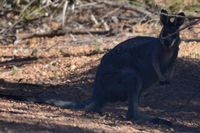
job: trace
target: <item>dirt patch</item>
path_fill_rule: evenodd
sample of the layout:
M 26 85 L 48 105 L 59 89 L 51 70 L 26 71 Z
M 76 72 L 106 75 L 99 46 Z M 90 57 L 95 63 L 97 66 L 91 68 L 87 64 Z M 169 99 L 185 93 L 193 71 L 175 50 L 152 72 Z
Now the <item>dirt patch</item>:
M 143 97 L 141 103 L 141 110 L 147 113 L 169 120 L 174 123 L 172 127 L 163 126 L 159 125 L 155 125 L 148 123 L 141 125 L 135 124 L 126 120 L 127 103 L 110 104 L 103 109 L 104 115 L 94 114 L 88 114 L 83 111 L 75 111 L 47 105 L 36 104 L 29 102 L 19 102 L 10 100 L 0 99 L 0 132 L 16 133 L 37 132 L 47 133 L 52 132 L 76 133 L 116 132 L 145 132 L 152 132 L 156 133 L 165 132 L 200 132 L 200 95 L 199 91 L 200 83 L 200 44 L 195 42 L 187 43 L 183 42 L 180 47 L 180 52 L 177 64 L 175 76 L 170 85 L 162 86 L 157 85 L 151 88 Z M 98 64 L 101 58 L 107 51 L 107 49 L 112 47 L 120 42 L 130 37 L 126 34 L 122 34 L 117 37 L 102 37 L 98 39 L 101 46 L 97 47 L 96 42 L 92 41 L 90 36 L 76 36 L 76 38 L 84 38 L 86 45 L 75 43 L 66 37 L 42 38 L 35 38 L 23 41 L 18 45 L 11 44 L 5 47 L 1 46 L 0 69 L 0 93 L 9 94 L 20 96 L 38 97 L 77 101 L 84 101 L 91 95 L 94 78 Z M 54 45 L 57 41 L 60 44 L 46 52 L 46 49 Z M 186 36 L 187 32 L 182 35 Z M 137 27 L 134 27 L 136 32 Z

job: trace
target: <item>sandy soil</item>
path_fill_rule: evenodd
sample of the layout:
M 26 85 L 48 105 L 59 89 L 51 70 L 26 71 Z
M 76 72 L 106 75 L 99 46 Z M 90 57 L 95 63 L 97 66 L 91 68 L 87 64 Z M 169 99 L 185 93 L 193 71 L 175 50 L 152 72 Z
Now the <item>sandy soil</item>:
M 142 111 L 173 122 L 173 127 L 162 125 L 157 125 L 146 123 L 139 125 L 126 120 L 127 103 L 122 103 L 110 104 L 104 108 L 103 115 L 95 114 L 88 114 L 83 111 L 75 111 L 48 105 L 43 105 L 25 101 L 23 102 L 0 98 L 0 132 L 5 133 L 25 133 L 29 132 L 46 133 L 94 133 L 98 132 L 103 133 L 122 133 L 126 132 L 135 133 L 140 132 L 145 133 L 154 132 L 152 133 L 175 132 L 192 132 L 196 133 L 200 132 L 200 70 L 200 44 L 196 42 L 185 43 L 183 42 L 180 47 L 180 51 L 176 69 L 175 76 L 170 85 L 161 86 L 157 85 L 151 88 L 142 98 L 141 107 Z M 39 38 L 35 38 L 23 41 L 18 44 L 12 44 L 0 47 L 0 93 L 18 96 L 40 97 L 47 98 L 55 98 L 64 100 L 83 101 L 91 95 L 92 89 L 92 85 L 97 67 L 101 58 L 108 47 L 112 47 L 118 43 L 130 37 L 126 34 L 122 34 L 114 37 L 97 37 L 99 42 L 100 46 L 96 42 L 92 41 L 90 36 L 75 36 L 81 43 L 70 41 L 70 37 Z M 183 36 L 192 37 L 192 34 L 185 33 Z M 57 43 L 60 43 L 49 50 L 47 49 Z M 96 50 L 100 53 L 95 53 Z M 133 30 L 136 31 L 137 27 Z

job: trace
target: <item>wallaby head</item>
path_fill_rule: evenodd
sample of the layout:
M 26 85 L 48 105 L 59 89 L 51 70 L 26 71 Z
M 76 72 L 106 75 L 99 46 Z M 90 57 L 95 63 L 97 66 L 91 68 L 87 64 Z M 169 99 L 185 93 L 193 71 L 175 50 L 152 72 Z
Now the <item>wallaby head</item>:
M 165 10 L 161 10 L 160 21 L 163 25 L 163 27 L 160 34 L 159 38 L 161 42 L 165 47 L 170 48 L 174 46 L 174 45 L 178 45 L 180 40 L 179 33 L 178 31 L 176 34 L 175 34 L 171 36 L 167 37 L 169 35 L 176 32 L 179 28 L 184 22 L 184 18 L 185 14 L 182 12 L 177 15 L 182 16 L 184 17 L 175 17 L 176 18 L 169 16 L 167 16 L 168 12 Z M 166 37 L 168 38 L 165 38 Z

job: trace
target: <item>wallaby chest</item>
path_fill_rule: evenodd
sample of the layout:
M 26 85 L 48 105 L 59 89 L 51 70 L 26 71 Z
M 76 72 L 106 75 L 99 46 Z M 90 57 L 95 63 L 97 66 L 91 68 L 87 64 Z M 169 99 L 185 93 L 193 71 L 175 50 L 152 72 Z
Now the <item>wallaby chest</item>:
M 162 51 L 160 55 L 160 59 L 161 67 L 166 67 L 172 63 L 170 62 L 174 62 L 172 61 L 176 60 L 178 52 L 178 47 L 175 47 L 175 48 L 164 50 Z

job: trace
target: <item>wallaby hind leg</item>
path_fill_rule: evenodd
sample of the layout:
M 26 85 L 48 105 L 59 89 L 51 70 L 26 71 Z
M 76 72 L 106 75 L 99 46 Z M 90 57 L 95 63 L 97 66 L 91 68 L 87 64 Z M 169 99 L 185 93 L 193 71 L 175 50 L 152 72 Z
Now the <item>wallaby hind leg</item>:
M 132 78 L 132 79 L 131 83 L 129 80 L 130 86 L 128 100 L 128 106 L 127 119 L 132 121 L 138 123 L 146 121 L 148 121 L 154 124 L 159 124 L 163 125 L 172 126 L 172 123 L 169 121 L 162 119 L 149 115 L 146 114 L 139 111 L 138 106 L 140 98 L 142 91 L 141 93 L 142 89 L 142 80 L 138 78 L 136 79 L 137 78 Z
M 132 120 L 134 122 L 139 122 L 151 120 L 155 118 L 155 117 L 139 112 L 138 107 L 138 103 L 140 98 L 140 94 L 142 89 L 142 80 L 140 78 L 136 78 L 130 77 L 129 82 L 128 80 L 129 84 L 130 89 L 129 87 L 128 103 L 128 107 L 127 118 L 128 120 Z

